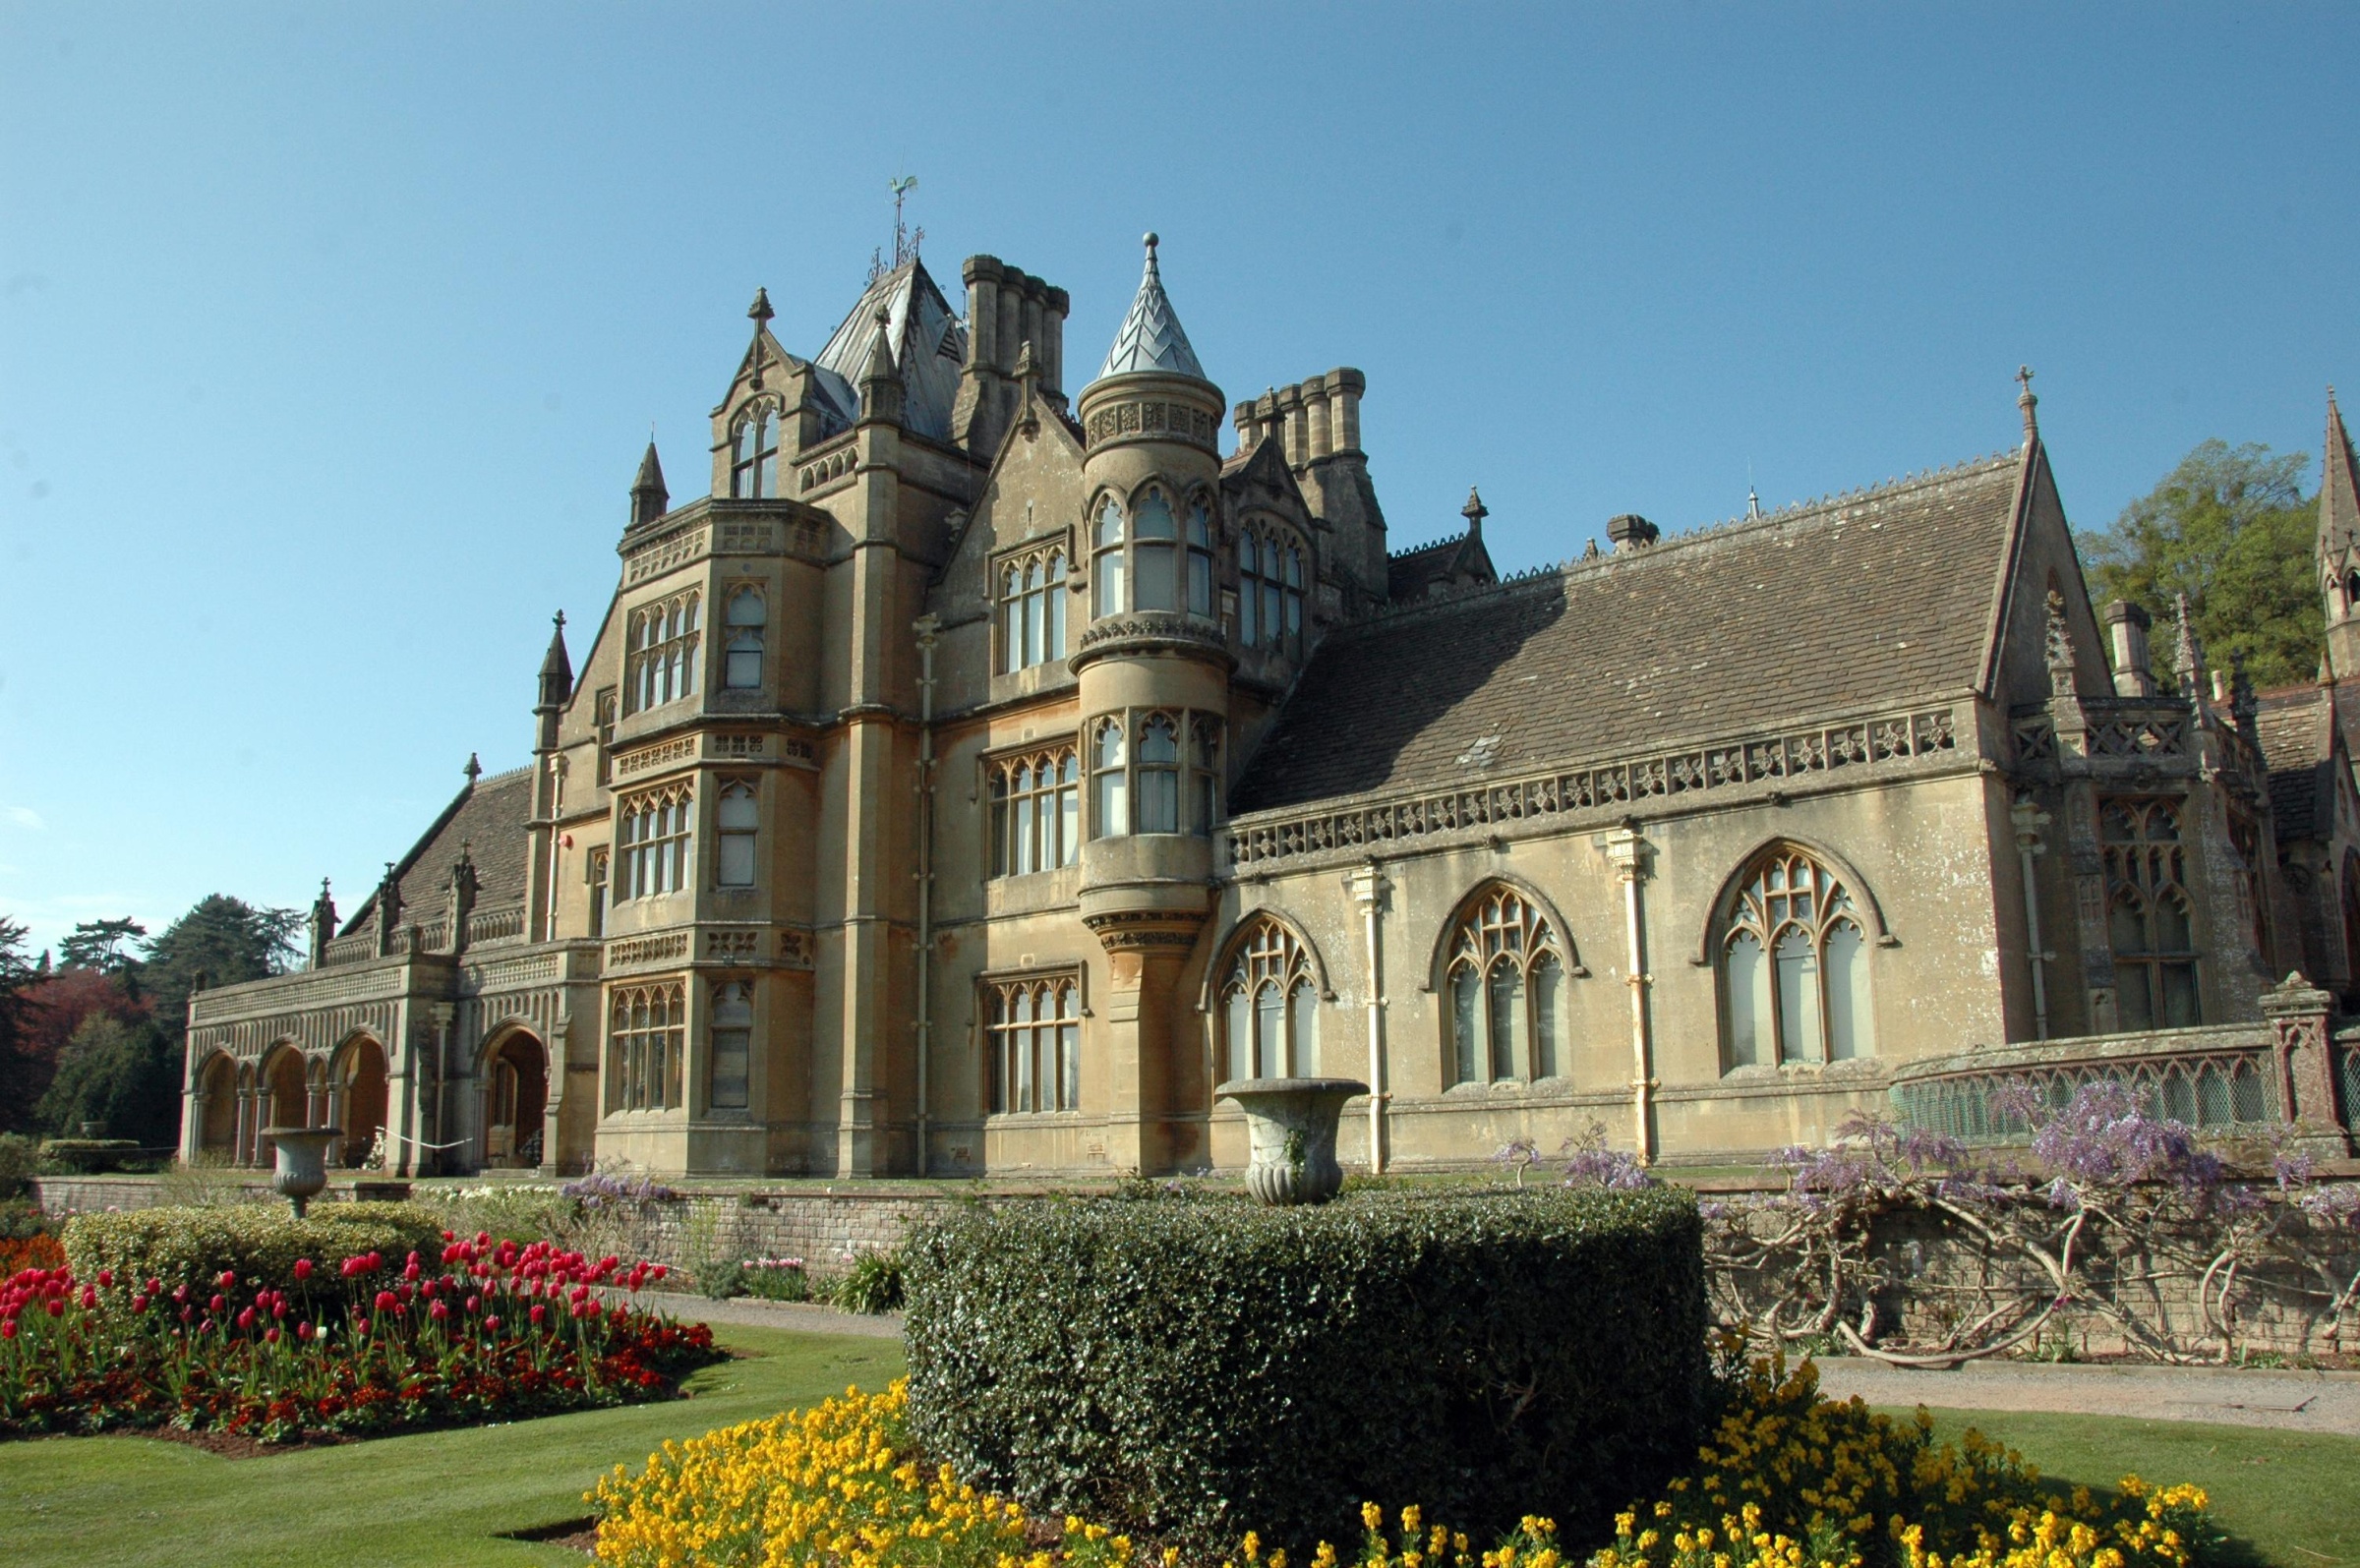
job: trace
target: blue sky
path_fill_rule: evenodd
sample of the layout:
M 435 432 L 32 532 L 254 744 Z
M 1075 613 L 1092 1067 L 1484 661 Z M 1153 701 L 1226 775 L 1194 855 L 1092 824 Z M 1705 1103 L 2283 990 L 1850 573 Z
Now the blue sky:
M 938 276 L 984 250 L 1069 288 L 1068 386 L 1086 381 L 1136 285 L 1141 231 L 1160 231 L 1165 281 L 1208 371 L 1234 399 L 1343 363 L 1368 373 L 1363 438 L 1399 548 L 1443 535 L 1477 483 L 1504 569 L 1568 556 L 1622 510 L 1682 530 L 1742 511 L 1749 474 L 1770 505 L 1996 450 L 2017 438 L 2014 369 L 2030 361 L 2069 512 L 2099 527 L 2208 436 L 2318 453 L 2325 382 L 2360 385 L 2359 13 L 2348 7 L 1639 7 L 466 5 L 130 7 L 0 2 L 0 907 L 49 945 L 77 920 L 127 913 L 157 926 L 209 891 L 301 904 L 329 873 L 348 908 L 458 785 L 464 758 L 520 765 L 550 611 L 594 623 L 612 591 L 627 483 L 652 423 L 678 498 L 698 483 L 708 415 L 743 346 L 750 294 L 767 285 L 787 346 L 813 352 L 856 296 L 871 249 L 890 242 L 889 176 L 918 174 L 912 209 Z

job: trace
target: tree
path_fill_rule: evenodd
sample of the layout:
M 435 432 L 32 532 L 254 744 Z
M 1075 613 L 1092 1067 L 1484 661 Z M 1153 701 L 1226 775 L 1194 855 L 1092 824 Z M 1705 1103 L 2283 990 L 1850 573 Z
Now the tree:
M 28 1037 L 40 1011 L 31 994 L 38 972 L 26 957 L 26 926 L 0 915 L 0 1131 L 14 1131 L 30 1124 L 32 1107 L 39 1092 L 30 1055 Z
M 171 1043 L 177 1046 L 184 1031 L 187 1000 L 196 989 L 239 983 L 284 972 L 300 950 L 296 942 L 305 918 L 302 910 L 251 905 L 233 897 L 216 894 L 204 899 L 148 944 L 145 958 L 137 970 L 140 985 L 152 1000 L 155 1017 Z
M 102 1124 L 103 1136 L 132 1139 L 151 1147 L 170 1147 L 176 1140 L 179 1114 L 178 1077 L 169 1049 L 156 1027 L 143 1019 L 129 1023 L 102 1013 L 87 1017 L 69 1041 L 55 1076 L 37 1106 L 36 1121 L 50 1133 L 77 1137 L 86 1123 Z
M 2194 448 L 2154 490 L 2129 505 L 2109 530 L 2076 538 L 2097 601 L 2126 599 L 2145 608 L 2157 623 L 2157 675 L 2171 682 L 2168 629 L 2175 614 L 2175 594 L 2187 594 L 2194 625 L 2212 664 L 2226 669 L 2240 656 L 2257 687 L 2291 684 L 2314 677 L 2324 643 L 2324 610 L 2315 567 L 2316 512 L 2301 486 L 2310 462 L 2305 453 L 2274 455 L 2267 445 L 2208 439 Z
M 120 974 L 138 960 L 122 951 L 124 944 L 147 936 L 147 928 L 128 917 L 77 924 L 72 933 L 60 943 L 58 953 L 61 966 L 89 969 L 106 974 Z
M 42 976 L 37 972 L 26 992 L 33 1012 L 20 1033 L 18 1087 L 0 1106 L 0 1131 L 30 1131 L 34 1124 L 34 1109 L 53 1078 L 71 1038 L 87 1019 L 94 1016 L 110 1016 L 128 1024 L 147 1021 L 150 1012 L 145 999 L 132 995 L 125 974 L 107 975 L 90 968 L 69 967 Z

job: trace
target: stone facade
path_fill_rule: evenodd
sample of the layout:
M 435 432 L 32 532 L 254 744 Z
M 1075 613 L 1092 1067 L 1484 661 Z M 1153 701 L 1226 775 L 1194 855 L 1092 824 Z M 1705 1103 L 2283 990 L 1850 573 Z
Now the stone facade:
M 1246 1136 L 1221 1080 L 1286 1073 L 1359 1076 L 1378 1091 L 1346 1112 L 1346 1163 L 1408 1168 L 1472 1164 L 1517 1136 L 1552 1147 L 1591 1126 L 1655 1159 L 1711 1163 L 1826 1136 L 1912 1062 L 1992 1047 L 2166 1028 L 2261 1024 L 2264 988 L 2297 967 L 2350 993 L 2353 905 L 2328 909 L 2293 880 L 2360 853 L 2347 751 L 2292 851 L 2276 827 L 2289 802 L 2252 692 L 2213 677 L 2183 624 L 2160 692 L 2141 612 L 2090 604 L 2027 386 L 2019 446 L 1939 472 L 1671 537 L 1632 513 L 1608 524 L 1613 551 L 1502 581 L 1484 545 L 1479 497 L 1440 543 L 1393 552 L 1359 434 L 1365 376 L 1340 367 L 1228 408 L 1181 330 L 1150 246 L 1145 279 L 1104 365 L 1073 400 L 1064 389 L 1065 292 L 987 256 L 966 262 L 962 310 L 913 254 L 880 270 L 818 356 L 790 354 L 757 296 L 751 340 L 714 412 L 706 493 L 674 507 L 652 443 L 631 489 L 615 597 L 576 666 L 560 626 L 540 675 L 531 765 L 468 786 L 347 921 L 323 892 L 308 972 L 202 994 L 192 1002 L 186 1149 L 261 1160 L 266 1123 L 330 1118 L 402 1174 L 613 1159 L 671 1175 L 1103 1175 L 1242 1165 Z

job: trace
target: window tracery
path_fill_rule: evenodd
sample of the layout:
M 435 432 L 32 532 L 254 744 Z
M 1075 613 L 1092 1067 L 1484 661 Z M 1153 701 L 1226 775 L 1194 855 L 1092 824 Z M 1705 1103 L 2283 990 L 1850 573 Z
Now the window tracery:
M 1238 636 L 1242 644 L 1299 653 L 1306 578 L 1304 550 L 1289 532 L 1274 524 L 1257 521 L 1241 532 L 1239 546 Z
M 632 611 L 627 627 L 625 688 L 629 713 L 643 712 L 694 693 L 700 594 L 690 590 Z
M 1550 921 L 1514 890 L 1497 886 L 1475 897 L 1461 914 L 1445 976 L 1449 1009 L 1453 1083 L 1531 1081 L 1564 1074 L 1567 959 Z
M 1000 636 L 1000 670 L 1007 673 L 1062 659 L 1066 652 L 1066 552 L 1061 546 L 1003 561 L 999 569 Z
M 1220 1005 L 1228 1076 L 1242 1078 L 1305 1075 L 1316 1070 L 1318 985 L 1307 950 L 1288 926 L 1268 914 L 1256 916 L 1233 941 L 1232 958 L 1221 984 Z
M 685 781 L 627 799 L 620 805 L 618 841 L 619 850 L 615 901 L 675 892 L 685 886 L 693 792 Z
M 725 688 L 737 690 L 758 689 L 762 683 L 768 607 L 760 589 L 748 584 L 731 594 L 725 615 L 728 638 L 725 663 Z
M 1873 1019 L 1863 920 L 1849 889 L 1811 854 L 1792 845 L 1779 845 L 1758 856 L 1744 874 L 1727 915 L 1720 949 L 1727 1048 L 1730 1067 L 1828 1063 L 1873 1055 Z
M 1119 500 L 1110 496 L 1101 501 L 1092 523 L 1092 615 L 1099 618 L 1129 610 L 1184 610 L 1210 619 L 1213 614 L 1212 517 L 1208 501 L 1191 499 L 1184 528 L 1170 498 L 1160 487 L 1150 487 L 1139 495 L 1128 516 Z
M 734 433 L 730 494 L 735 498 L 760 498 L 776 496 L 779 438 L 779 420 L 776 406 L 767 401 L 753 405 L 743 412 Z
M 2185 887 L 2178 802 L 2166 799 L 2115 797 L 2100 801 L 2100 839 L 2107 886 L 2109 937 L 2114 958 L 2118 1018 L 2123 1029 L 2191 1026 L 2201 1021 L 2193 901 Z
M 1099 838 L 1144 834 L 1210 835 L 1219 816 L 1221 722 L 1214 716 L 1179 711 L 1143 709 L 1126 716 L 1107 715 L 1092 726 L 1090 751 L 1092 808 L 1090 836 Z
M 679 981 L 617 987 L 611 998 L 607 1099 L 608 1112 L 669 1109 L 679 1105 L 685 1020 L 685 987 Z
M 995 760 L 988 765 L 993 813 L 993 876 L 1021 875 L 1077 863 L 1080 855 L 1080 792 L 1078 760 L 1074 746 L 1066 745 Z
M 990 1062 L 992 1110 L 997 1114 L 1079 1109 L 1079 976 L 1069 973 L 988 983 L 988 1020 L 986 1028 Z

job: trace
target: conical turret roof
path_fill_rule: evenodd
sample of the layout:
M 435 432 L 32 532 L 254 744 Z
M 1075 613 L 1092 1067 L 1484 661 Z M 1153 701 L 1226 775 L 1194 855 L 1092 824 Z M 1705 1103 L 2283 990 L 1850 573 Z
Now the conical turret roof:
M 1151 232 L 1145 236 L 1146 260 L 1142 283 L 1100 372 L 1099 378 L 1127 373 L 1157 371 L 1207 378 L 1161 283 L 1156 259 L 1157 236 Z
M 662 471 L 655 441 L 651 436 L 631 488 L 633 493 L 650 492 L 668 496 L 668 491 Z

